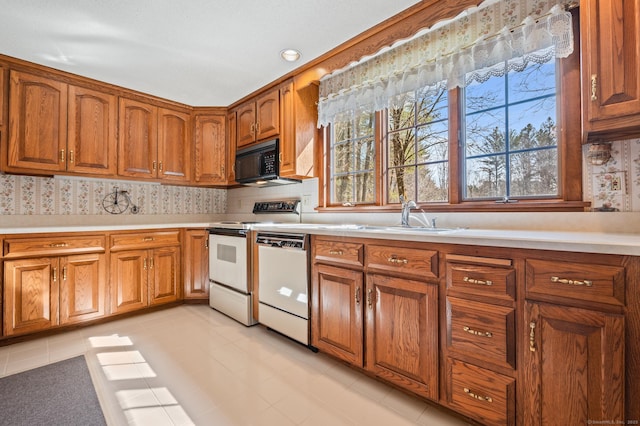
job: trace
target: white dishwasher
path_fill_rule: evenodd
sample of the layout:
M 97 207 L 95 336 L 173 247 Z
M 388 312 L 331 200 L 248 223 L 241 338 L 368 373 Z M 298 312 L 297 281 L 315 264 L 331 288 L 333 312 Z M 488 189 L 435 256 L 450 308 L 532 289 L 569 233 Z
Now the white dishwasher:
M 307 247 L 309 239 L 307 235 L 303 234 L 288 233 L 258 232 L 256 236 L 256 242 L 258 246 L 258 273 L 259 323 L 268 327 L 305 345 L 309 346 L 309 306 L 308 302 L 309 280 L 309 272 L 308 268 L 309 254 Z

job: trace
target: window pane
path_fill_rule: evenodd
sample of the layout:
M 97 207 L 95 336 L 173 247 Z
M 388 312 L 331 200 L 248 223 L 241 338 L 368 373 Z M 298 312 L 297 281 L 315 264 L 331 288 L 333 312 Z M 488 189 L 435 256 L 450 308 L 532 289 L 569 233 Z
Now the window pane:
M 353 134 L 353 124 L 344 114 L 339 117 L 339 121 L 337 120 L 333 123 L 334 135 L 334 142 L 339 142 L 351 139 Z
M 416 200 L 415 182 L 416 178 L 415 173 L 415 167 L 401 167 L 389 170 L 389 188 L 388 199 L 390 203 L 399 203 L 399 195 L 404 195 L 407 199 Z
M 357 114 L 355 118 L 355 128 L 357 132 L 355 136 L 357 137 L 372 136 L 374 128 L 373 126 L 374 120 L 374 112 L 362 112 Z
M 351 142 L 345 142 L 335 145 L 334 150 L 334 154 L 333 163 L 334 173 L 344 173 L 349 171 L 351 167 L 352 163 L 352 146 Z
M 418 127 L 418 157 L 417 162 L 422 163 L 446 160 L 448 159 L 448 121 L 442 121 Z
M 442 162 L 433 164 L 418 166 L 418 194 L 416 198 L 418 202 L 443 202 L 448 200 L 448 162 Z
M 511 103 L 517 102 L 535 97 L 555 95 L 556 90 L 555 61 L 553 60 L 544 64 L 531 64 L 522 72 L 511 71 L 508 76 L 509 80 L 509 85 L 511 89 L 509 98 Z
M 346 176 L 339 176 L 334 178 L 334 189 L 333 187 L 334 200 L 335 202 L 342 203 L 353 202 L 353 176 L 348 175 Z
M 354 171 L 364 170 L 368 170 L 373 168 L 375 164 L 374 149 L 374 143 L 373 138 L 366 138 L 368 139 L 359 140 L 355 142 L 355 160 Z
M 419 98 L 417 105 L 417 124 L 421 124 L 441 120 L 446 120 L 448 117 L 448 97 L 446 88 L 441 89 L 436 91 L 432 90 L 421 92 Z
M 467 116 L 466 131 L 465 155 L 468 157 L 504 152 L 506 148 L 506 140 L 505 133 L 506 123 L 505 112 L 503 108 L 500 109 L 471 115 Z
M 358 203 L 370 203 L 375 201 L 375 191 L 374 172 L 363 173 L 354 175 L 355 191 L 355 195 L 354 200 Z
M 555 105 L 555 96 L 552 102 L 542 102 L 542 100 L 522 103 L 514 106 L 509 109 L 509 116 L 510 144 L 511 150 L 516 150 L 557 145 L 557 136 L 555 122 L 554 118 L 556 110 Z M 549 101 L 549 98 L 543 99 Z
M 511 155 L 510 158 L 510 193 L 514 196 L 526 196 L 553 195 L 557 194 L 557 179 L 558 173 L 557 154 L 557 150 L 553 149 L 547 149 L 535 151 L 527 151 Z
M 466 189 L 467 197 L 472 198 L 485 198 L 504 197 L 506 194 L 506 159 L 503 154 L 498 156 L 491 156 L 474 159 L 468 159 L 466 162 Z
M 413 128 L 408 130 L 400 131 L 390 134 L 388 139 L 389 167 L 394 167 L 414 163 L 415 161 L 415 132 Z
M 413 93 L 408 93 L 397 97 L 391 102 L 393 103 L 392 107 L 388 109 L 388 131 L 403 129 L 413 126 L 415 122 L 415 97 Z
M 474 112 L 485 110 L 489 108 L 493 108 L 504 105 L 506 101 L 505 95 L 505 77 L 494 77 L 481 84 L 479 83 L 472 83 L 465 88 L 465 100 L 466 114 L 470 114 Z

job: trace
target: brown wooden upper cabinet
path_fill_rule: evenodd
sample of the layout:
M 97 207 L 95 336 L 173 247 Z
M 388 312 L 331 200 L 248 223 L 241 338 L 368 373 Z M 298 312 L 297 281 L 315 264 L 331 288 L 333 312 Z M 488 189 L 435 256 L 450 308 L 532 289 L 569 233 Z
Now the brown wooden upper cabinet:
M 638 47 L 640 42 L 640 0 L 587 0 L 580 3 L 581 40 L 583 57 L 582 73 L 583 93 L 583 115 L 584 141 L 594 141 L 600 139 L 618 139 L 638 133 L 640 129 L 640 52 Z
M 196 114 L 194 122 L 195 135 L 194 142 L 194 181 L 199 184 L 220 185 L 226 185 L 228 182 L 228 176 L 230 171 L 227 163 L 229 152 L 227 145 L 225 127 L 226 114 Z
M 238 148 L 278 135 L 280 131 L 280 93 L 279 89 L 275 89 L 260 96 L 254 100 L 240 106 L 237 110 L 237 140 L 236 145 Z
M 126 98 L 120 98 L 119 124 L 118 165 L 118 175 L 122 176 L 156 178 L 175 181 L 189 181 L 190 147 L 190 116 L 188 112 L 164 108 Z
M 26 171 L 42 173 L 69 172 L 93 175 L 116 175 L 116 97 L 110 94 L 64 83 L 56 80 L 12 70 L 10 74 L 9 114 L 10 129 L 6 162 L 7 171 Z

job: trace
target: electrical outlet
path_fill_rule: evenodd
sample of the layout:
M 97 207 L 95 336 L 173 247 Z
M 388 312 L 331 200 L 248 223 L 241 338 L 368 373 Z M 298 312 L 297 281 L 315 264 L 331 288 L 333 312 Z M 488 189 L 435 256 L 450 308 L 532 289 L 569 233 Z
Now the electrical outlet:
M 307 208 L 313 207 L 312 206 L 312 198 L 311 194 L 304 194 L 302 197 L 302 207 Z

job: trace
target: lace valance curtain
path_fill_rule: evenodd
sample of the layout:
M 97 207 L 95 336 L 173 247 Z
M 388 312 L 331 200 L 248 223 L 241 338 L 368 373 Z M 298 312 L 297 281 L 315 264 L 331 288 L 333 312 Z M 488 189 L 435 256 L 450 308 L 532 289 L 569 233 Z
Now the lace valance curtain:
M 469 9 L 454 19 L 434 26 L 423 34 L 352 66 L 323 77 L 320 82 L 319 118 L 318 126 L 326 126 L 338 114 L 364 107 L 379 110 L 386 109 L 397 95 L 420 89 L 435 87 L 445 84 L 450 88 L 463 87 L 473 81 L 486 81 L 492 76 L 503 75 L 510 70 L 523 70 L 529 62 L 545 62 L 554 57 L 561 58 L 566 57 L 573 52 L 573 37 L 571 13 L 565 10 L 564 0 L 487 0 L 479 6 Z

